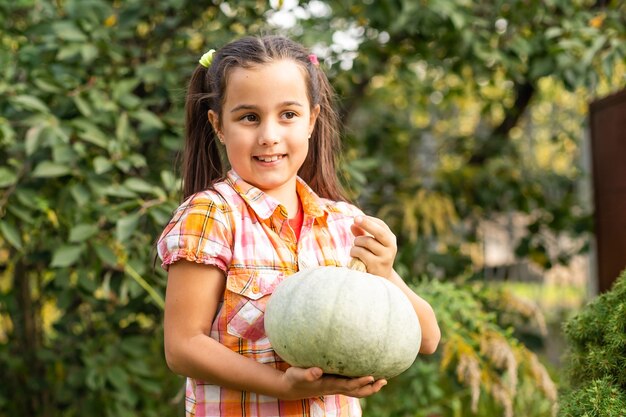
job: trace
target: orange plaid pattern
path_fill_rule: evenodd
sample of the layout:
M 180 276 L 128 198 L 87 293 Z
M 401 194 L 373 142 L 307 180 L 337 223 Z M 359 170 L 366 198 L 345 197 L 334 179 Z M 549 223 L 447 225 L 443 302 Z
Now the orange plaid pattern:
M 354 217 L 363 213 L 353 205 L 320 198 L 298 177 L 297 191 L 303 206 L 304 217 L 299 241 L 290 226 L 285 208 L 276 200 L 243 181 L 234 171 L 230 171 L 225 181 L 215 184 L 214 188 L 191 196 L 177 209 L 158 242 L 158 251 L 164 268 L 180 259 L 217 266 L 223 270 L 227 278 L 223 301 L 213 322 L 210 336 L 237 353 L 284 371 L 289 366 L 274 352 L 264 331 L 264 316 L 265 306 L 275 287 L 284 279 L 301 269 L 319 265 L 347 266 L 354 237 L 349 229 Z M 186 416 L 191 417 L 223 417 L 227 416 L 266 417 L 273 416 L 290 417 L 300 416 L 351 417 L 362 416 L 359 401 L 354 398 L 338 395 L 292 401 L 284 401 L 250 392 L 235 391 L 188 378 L 186 386 Z

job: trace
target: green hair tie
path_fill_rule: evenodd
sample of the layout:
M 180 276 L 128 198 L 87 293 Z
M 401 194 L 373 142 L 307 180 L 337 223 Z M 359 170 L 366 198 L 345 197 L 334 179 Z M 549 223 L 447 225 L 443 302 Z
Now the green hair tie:
M 215 51 L 214 49 L 211 49 L 203 55 L 202 56 L 198 62 L 203 66 L 206 68 L 209 68 L 212 62 Z

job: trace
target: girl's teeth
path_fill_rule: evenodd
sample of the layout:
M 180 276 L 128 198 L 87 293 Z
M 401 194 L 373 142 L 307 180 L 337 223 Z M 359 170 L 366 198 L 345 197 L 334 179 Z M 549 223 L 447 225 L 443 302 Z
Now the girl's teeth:
M 258 157 L 258 159 L 264 162 L 273 162 L 278 160 L 279 158 L 279 156 L 275 155 L 276 156 L 268 157 Z

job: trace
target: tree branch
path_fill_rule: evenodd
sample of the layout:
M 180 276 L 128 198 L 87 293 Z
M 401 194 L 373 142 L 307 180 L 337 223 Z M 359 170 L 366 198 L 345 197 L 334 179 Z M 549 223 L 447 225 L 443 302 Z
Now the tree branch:
M 469 163 L 475 165 L 480 165 L 484 164 L 486 160 L 495 155 L 501 150 L 502 146 L 507 140 L 510 130 L 518 124 L 520 119 L 525 112 L 536 90 L 534 85 L 529 81 L 522 83 L 516 83 L 514 88 L 516 96 L 514 104 L 508 109 L 504 118 L 500 124 L 480 143 L 478 148 L 474 154 L 470 158 Z

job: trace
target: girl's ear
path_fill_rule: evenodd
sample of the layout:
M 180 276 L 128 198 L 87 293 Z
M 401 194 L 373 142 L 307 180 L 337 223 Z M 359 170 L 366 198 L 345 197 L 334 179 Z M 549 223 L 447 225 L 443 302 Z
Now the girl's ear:
M 312 134 L 313 131 L 315 126 L 316 121 L 320 113 L 320 105 L 318 104 L 312 108 L 310 116 L 309 127 L 309 134 Z
M 222 142 L 222 136 L 220 130 L 219 115 L 214 111 L 209 109 L 208 114 L 208 119 L 213 129 L 221 142 Z

